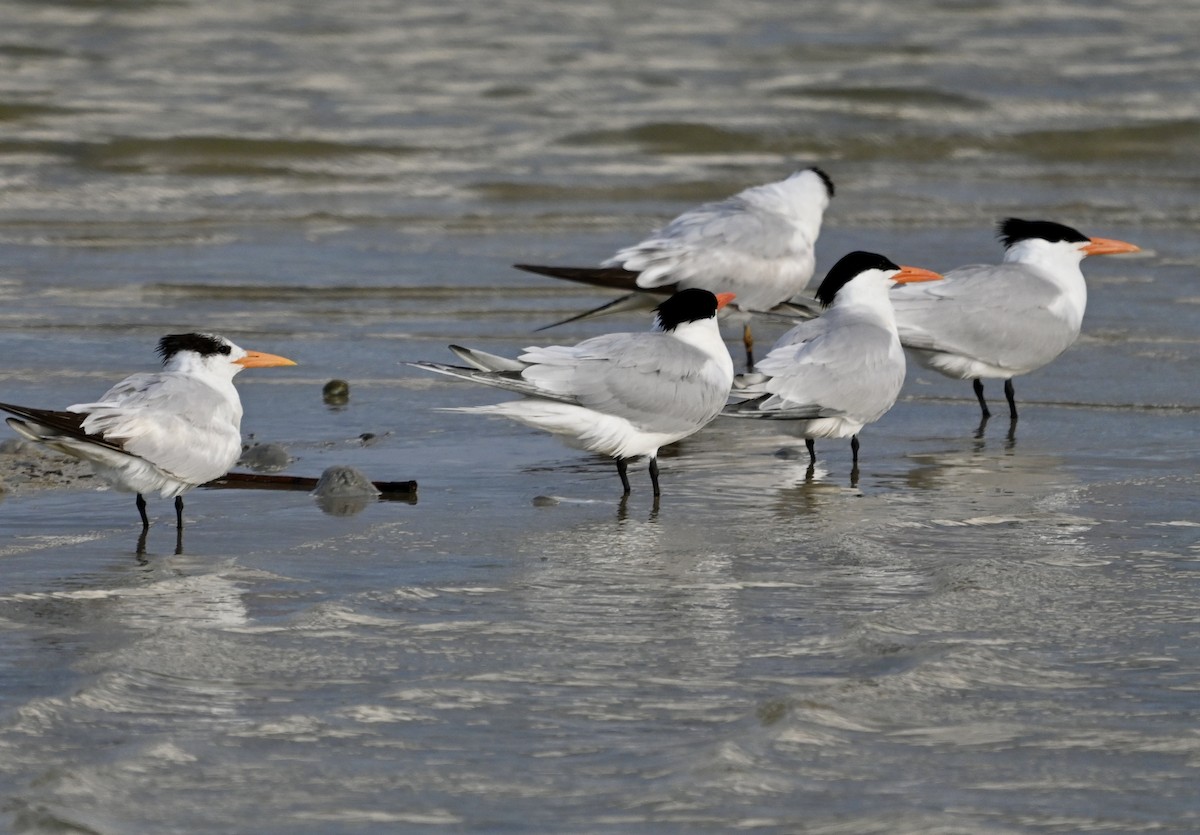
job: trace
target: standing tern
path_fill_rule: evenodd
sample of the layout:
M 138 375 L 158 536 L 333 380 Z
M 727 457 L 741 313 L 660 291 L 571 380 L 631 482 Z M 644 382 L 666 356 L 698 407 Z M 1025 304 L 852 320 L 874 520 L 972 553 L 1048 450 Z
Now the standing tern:
M 857 435 L 863 426 L 879 419 L 892 407 L 902 387 L 906 367 L 888 291 L 893 285 L 940 280 L 941 275 L 918 267 L 900 266 L 879 254 L 857 251 L 844 256 L 831 269 L 815 294 L 826 311 L 818 318 L 801 323 L 783 335 L 757 367 L 750 383 L 733 394 L 759 394 L 756 398 L 729 405 L 724 414 L 730 417 L 793 421 L 806 442 L 811 462 L 816 460 L 814 438 L 851 438 L 853 465 L 857 468 L 859 444 Z
M 1122 241 L 1087 237 L 1071 227 L 1048 221 L 1029 221 L 1010 217 L 998 225 L 999 236 L 1006 249 L 1002 264 L 965 266 L 947 272 L 943 281 L 935 285 L 896 288 L 891 294 L 901 341 L 921 364 L 955 379 L 971 379 L 985 421 L 991 416 L 983 394 L 982 378 L 1002 378 L 1012 421 L 1018 420 L 1012 377 L 1042 368 L 1071 346 L 1079 335 L 1087 298 L 1087 287 L 1079 265 L 1085 256 L 1137 252 L 1139 247 Z
M 835 190 L 831 178 L 818 167 L 798 171 L 784 180 L 749 188 L 722 201 L 703 204 L 682 214 L 640 242 L 621 250 L 598 267 L 568 267 L 516 264 L 522 270 L 631 292 L 618 300 L 546 327 L 599 315 L 649 305 L 646 293 L 668 294 L 691 287 L 735 294 L 744 326 L 743 335 L 748 364 L 752 365 L 753 340 L 747 313 L 771 310 L 803 290 L 811 279 L 815 266 L 814 249 L 825 211 Z
M 183 492 L 224 475 L 240 456 L 242 406 L 232 378 L 243 369 L 295 365 L 292 360 L 270 354 L 244 350 L 222 336 L 205 333 L 165 335 L 157 348 L 164 366 L 162 371 L 133 374 L 114 386 L 96 402 L 71 405 L 64 411 L 45 410 L 0 403 L 0 408 L 18 417 L 6 419 L 10 427 L 27 439 L 88 462 L 99 476 L 121 491 L 134 492 L 144 530 L 149 527 L 144 494 L 158 491 L 162 498 L 174 497 L 178 527 L 183 528 Z
M 471 367 L 463 367 L 424 362 L 409 363 L 416 367 L 520 393 L 524 399 L 485 406 L 449 408 L 444 411 L 499 415 L 557 435 L 568 445 L 613 457 L 626 497 L 631 491 L 626 469 L 629 460 L 647 455 L 654 496 L 659 496 L 657 454 L 660 447 L 690 436 L 712 421 L 726 404 L 733 377 L 733 363 L 716 324 L 716 313 L 733 299 L 733 293 L 716 294 L 695 288 L 680 291 L 656 306 L 655 327 L 651 332 L 606 334 L 569 346 L 530 347 L 515 360 L 452 345 L 451 350 Z

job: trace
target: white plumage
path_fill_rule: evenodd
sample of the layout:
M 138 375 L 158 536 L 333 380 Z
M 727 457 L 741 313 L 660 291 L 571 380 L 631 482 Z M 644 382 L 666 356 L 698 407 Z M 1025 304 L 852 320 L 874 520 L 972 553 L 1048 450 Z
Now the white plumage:
M 616 253 L 598 268 L 515 265 L 520 269 L 572 280 L 633 291 L 629 296 L 564 321 L 574 321 L 595 315 L 649 305 L 645 292 L 668 293 L 691 288 L 736 294 L 738 310 L 747 312 L 768 311 L 793 297 L 807 286 L 815 269 L 815 247 L 825 211 L 835 190 L 831 179 L 816 167 L 799 171 L 784 180 L 749 188 L 722 201 L 704 204 L 683 213 L 645 239 Z M 748 351 L 752 343 L 748 328 L 744 335 Z
M 242 349 L 221 336 L 196 333 L 165 336 L 158 345 L 164 364 L 162 371 L 133 374 L 115 385 L 96 402 L 73 404 L 63 412 L 0 404 L 0 408 L 17 416 L 6 422 L 23 437 L 90 463 L 98 475 L 117 489 L 138 494 L 138 506 L 144 526 L 148 526 L 143 494 L 157 493 L 164 498 L 175 497 L 178 522 L 182 525 L 182 493 L 226 474 L 241 453 L 240 421 L 244 412 L 232 378 L 244 368 L 295 365 L 290 359 Z
M 411 363 L 417 367 L 523 394 L 520 400 L 485 406 L 453 408 L 446 410 L 503 416 L 558 436 L 569 445 L 615 458 L 626 495 L 630 489 L 625 471 L 628 460 L 648 455 L 655 495 L 659 494 L 656 459 L 659 448 L 693 434 L 717 416 L 725 404 L 733 377 L 732 360 L 720 337 L 714 316 L 732 297 L 728 293 L 718 296 L 703 290 L 687 290 L 673 296 L 658 307 L 656 331 L 607 334 L 570 346 L 530 347 L 515 360 L 455 346 L 451 349 L 472 367 L 449 366 L 435 363 Z
M 856 251 L 842 258 L 830 271 L 817 292 L 818 299 L 829 308 L 819 318 L 801 323 L 783 335 L 735 394 L 759 394 L 758 398 L 731 405 L 724 414 L 734 417 L 787 421 L 805 439 L 811 458 L 815 460 L 814 438 L 850 438 L 854 458 L 857 464 L 859 430 L 883 416 L 895 402 L 905 378 L 905 362 L 887 289 L 897 283 L 939 280 L 938 274 L 915 267 L 902 267 L 877 254 Z
M 1086 255 L 1134 252 L 1139 248 L 1126 242 L 1089 237 L 1058 223 L 1010 218 L 998 227 L 1006 248 L 1003 264 L 961 267 L 947 272 L 942 283 L 895 288 L 891 295 L 901 342 L 921 364 L 953 378 L 972 380 L 985 419 L 990 414 L 983 396 L 983 378 L 1003 378 L 1012 420 L 1018 418 L 1011 378 L 1043 367 L 1072 345 L 1079 335 L 1087 300 L 1087 287 L 1079 265 Z

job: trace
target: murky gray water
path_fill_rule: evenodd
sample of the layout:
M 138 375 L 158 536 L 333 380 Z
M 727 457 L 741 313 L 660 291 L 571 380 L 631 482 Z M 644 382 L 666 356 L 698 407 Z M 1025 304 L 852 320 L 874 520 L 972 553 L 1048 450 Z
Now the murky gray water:
M 41 491 L 21 482 L 22 456 L 7 456 L 0 504 L 0 813 L 11 832 L 775 831 L 920 832 L 1200 831 L 1200 539 L 1195 442 L 1199 409 L 1200 5 L 1132 0 L 1107 3 L 929 2 L 484 3 L 7 2 L 0 8 L 0 400 L 52 407 L 93 397 L 122 375 L 151 366 L 159 335 L 203 327 L 301 363 L 240 376 L 248 435 L 287 446 L 295 475 L 351 464 L 378 480 L 418 479 L 419 502 L 373 502 L 356 515 L 327 515 L 303 492 L 194 491 L 181 555 L 162 499 L 141 560 L 132 499 L 82 483 Z M 1143 257 L 1086 261 L 1091 294 L 1083 339 L 1055 364 L 1016 383 L 1025 410 L 1013 436 L 995 419 L 980 436 L 970 387 L 913 368 L 901 403 L 863 434 L 862 480 L 851 488 L 847 445 L 826 442 L 811 476 L 779 428 L 719 422 L 662 456 L 664 499 L 655 511 L 641 469 L 623 506 L 614 469 L 513 424 L 431 411 L 497 396 L 407 369 L 405 359 L 447 360 L 451 340 L 497 351 L 647 325 L 639 317 L 595 321 L 533 336 L 532 329 L 609 297 L 509 269 L 511 262 L 595 262 L 687 207 L 817 163 L 839 184 L 817 252 L 820 270 L 854 247 L 939 270 L 1000 256 L 990 228 L 1003 215 L 1049 218 L 1144 246 Z M 325 407 L 320 387 L 335 376 L 352 382 L 348 406 Z

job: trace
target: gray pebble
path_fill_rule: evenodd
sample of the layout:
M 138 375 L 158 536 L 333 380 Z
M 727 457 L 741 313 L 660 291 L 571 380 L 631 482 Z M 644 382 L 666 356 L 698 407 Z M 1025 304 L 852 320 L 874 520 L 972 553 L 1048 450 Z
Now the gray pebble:
M 348 402 L 350 395 L 350 387 L 347 381 L 339 379 L 333 379 L 326 383 L 323 388 L 323 399 L 326 404 L 333 405 L 343 405 Z
M 312 494 L 323 512 L 333 516 L 352 516 L 359 513 L 376 500 L 380 492 L 363 473 L 353 467 L 337 465 L 328 468 L 322 473 Z
M 372 483 L 368 477 L 360 471 L 350 466 L 337 465 L 327 468 L 321 475 L 312 494 L 319 497 L 349 497 L 353 496 L 376 497 L 380 492 Z
M 535 507 L 552 507 L 560 504 L 560 500 L 551 496 L 541 495 L 533 497 L 532 504 Z
M 287 467 L 292 460 L 286 449 L 280 445 L 271 443 L 253 445 L 244 451 L 238 463 L 256 472 L 269 472 L 281 470 Z

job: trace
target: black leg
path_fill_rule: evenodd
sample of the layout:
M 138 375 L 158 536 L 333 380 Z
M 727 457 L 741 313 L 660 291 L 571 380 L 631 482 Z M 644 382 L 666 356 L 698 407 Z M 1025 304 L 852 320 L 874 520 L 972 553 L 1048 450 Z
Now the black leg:
M 973 380 L 973 388 L 981 408 L 982 415 L 985 420 L 990 417 L 990 411 L 984 398 L 984 389 L 982 381 L 979 377 Z
M 627 460 L 623 459 L 616 459 L 616 465 L 623 487 L 623 495 L 627 496 L 632 492 L 627 474 Z
M 147 505 L 145 499 L 141 494 L 137 494 L 135 503 L 140 515 L 143 527 L 145 529 L 149 527 L 149 522 L 146 510 Z
M 649 472 L 652 483 L 653 494 L 656 498 L 660 496 L 660 490 L 658 477 L 659 473 L 656 457 L 652 456 L 649 460 Z
M 177 518 L 177 527 L 182 530 L 183 527 L 183 515 L 184 503 L 181 495 L 175 497 L 175 507 Z
M 810 457 L 810 463 L 815 463 L 816 459 L 815 448 L 815 440 L 807 437 L 805 440 L 806 447 Z
M 753 371 L 754 367 L 753 351 L 754 341 L 751 330 L 751 325 L 748 323 L 744 325 L 743 339 L 746 355 L 746 368 L 747 372 Z
M 852 458 L 852 462 L 855 467 L 857 467 L 858 461 L 858 456 L 860 445 L 857 435 L 853 435 L 851 439 Z
M 1008 403 L 1010 411 L 1010 419 L 1015 422 L 1018 418 L 1018 414 L 1015 402 L 1015 391 L 1011 378 L 1007 378 L 1004 384 L 1004 390 Z

